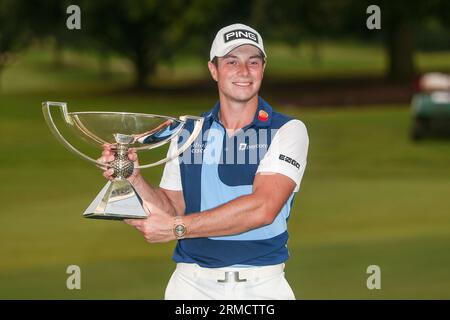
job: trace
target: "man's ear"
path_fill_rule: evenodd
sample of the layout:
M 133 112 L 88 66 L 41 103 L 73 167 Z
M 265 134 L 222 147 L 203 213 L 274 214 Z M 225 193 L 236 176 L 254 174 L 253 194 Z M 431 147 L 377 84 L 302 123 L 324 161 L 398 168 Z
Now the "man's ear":
M 210 72 L 212 78 L 217 82 L 218 80 L 217 72 L 217 68 L 216 68 L 215 64 L 210 61 L 208 61 L 208 68 Z
M 262 77 L 264 77 L 264 73 L 266 65 L 266 62 L 264 62 L 263 67 Z

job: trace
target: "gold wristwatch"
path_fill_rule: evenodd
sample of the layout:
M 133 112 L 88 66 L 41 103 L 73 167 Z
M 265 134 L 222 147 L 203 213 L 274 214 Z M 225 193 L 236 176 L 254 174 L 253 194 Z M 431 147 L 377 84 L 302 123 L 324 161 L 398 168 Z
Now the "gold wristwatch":
M 174 220 L 174 224 L 173 231 L 176 238 L 177 239 L 182 239 L 184 238 L 187 231 L 186 227 L 181 216 L 177 216 Z

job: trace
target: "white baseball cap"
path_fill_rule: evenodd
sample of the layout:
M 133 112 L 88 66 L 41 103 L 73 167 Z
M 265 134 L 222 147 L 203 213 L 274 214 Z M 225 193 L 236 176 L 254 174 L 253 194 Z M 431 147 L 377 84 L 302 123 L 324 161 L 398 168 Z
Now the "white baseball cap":
M 257 31 L 250 27 L 246 25 L 237 23 L 238 24 L 233 24 L 220 29 L 216 35 L 211 47 L 210 54 L 210 61 L 212 61 L 214 57 L 222 57 L 224 56 L 234 49 L 242 45 L 247 44 L 252 45 L 260 49 L 264 55 L 264 59 L 267 56 L 264 50 L 263 41 L 260 35 Z

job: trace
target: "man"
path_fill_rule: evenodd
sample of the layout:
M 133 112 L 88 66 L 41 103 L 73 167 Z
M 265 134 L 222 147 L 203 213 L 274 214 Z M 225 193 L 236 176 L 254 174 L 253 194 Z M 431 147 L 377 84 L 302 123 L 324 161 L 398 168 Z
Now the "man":
M 166 164 L 159 188 L 149 186 L 137 170 L 129 179 L 143 199 L 144 206 L 149 215 L 146 220 L 134 219 L 124 221 L 139 230 L 150 243 L 178 240 L 173 256 L 177 266 L 168 284 L 165 295 L 165 299 L 296 299 L 284 276 L 284 263 L 288 258 L 287 239 L 287 221 L 292 205 L 294 194 L 298 191 L 305 168 L 308 148 L 308 138 L 306 128 L 302 122 L 273 111 L 270 105 L 258 96 L 266 63 L 266 55 L 261 37 L 257 31 L 243 24 L 233 24 L 222 29 L 218 32 L 212 45 L 208 65 L 212 78 L 218 83 L 219 101 L 211 111 L 203 114 L 204 120 L 200 141 L 195 143 L 181 156 Z M 103 161 L 111 161 L 115 158 L 109 146 L 104 146 Z M 174 141 L 169 148 L 169 154 L 178 147 Z M 130 160 L 137 161 L 136 152 L 130 152 Z M 112 169 L 104 172 L 105 177 L 111 178 Z

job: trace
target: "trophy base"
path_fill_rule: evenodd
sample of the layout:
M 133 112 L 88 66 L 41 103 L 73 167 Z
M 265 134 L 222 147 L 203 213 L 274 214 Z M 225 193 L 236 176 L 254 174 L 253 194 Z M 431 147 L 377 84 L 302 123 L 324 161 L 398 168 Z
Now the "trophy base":
M 131 219 L 143 219 L 147 218 L 147 214 L 143 208 L 142 204 L 142 200 L 136 191 L 128 180 L 116 180 L 114 181 L 109 181 L 103 188 L 94 200 L 84 212 L 82 217 L 94 219 L 116 220 Z

